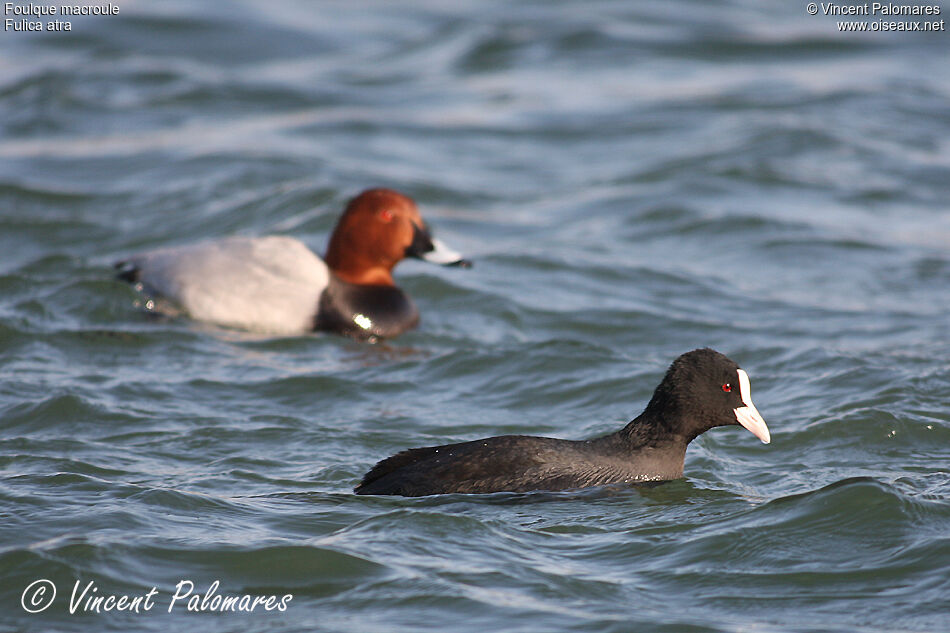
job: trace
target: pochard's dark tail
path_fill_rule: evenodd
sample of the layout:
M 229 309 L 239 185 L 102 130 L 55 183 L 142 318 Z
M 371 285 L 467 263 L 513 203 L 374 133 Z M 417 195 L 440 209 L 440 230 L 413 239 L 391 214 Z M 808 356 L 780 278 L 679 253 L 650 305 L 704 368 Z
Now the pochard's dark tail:
M 115 263 L 114 267 L 116 271 L 116 278 L 123 281 L 133 284 L 139 283 L 141 275 L 141 271 L 135 263 L 130 260 L 123 260 Z

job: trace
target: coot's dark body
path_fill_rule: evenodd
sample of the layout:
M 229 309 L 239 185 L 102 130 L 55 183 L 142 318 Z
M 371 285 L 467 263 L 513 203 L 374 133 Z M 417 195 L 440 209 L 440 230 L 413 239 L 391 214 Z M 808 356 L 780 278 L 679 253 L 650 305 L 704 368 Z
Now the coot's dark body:
M 710 428 L 741 423 L 764 442 L 770 441 L 768 429 L 750 399 L 748 378 L 735 362 L 710 348 L 685 353 L 674 361 L 643 413 L 617 432 L 589 440 L 579 441 L 519 435 L 507 435 L 460 443 L 406 450 L 380 462 L 366 474 L 355 490 L 357 494 L 382 494 L 416 496 L 446 493 L 485 493 L 503 491 L 562 490 L 609 484 L 675 479 L 682 476 L 686 447 L 690 441 Z

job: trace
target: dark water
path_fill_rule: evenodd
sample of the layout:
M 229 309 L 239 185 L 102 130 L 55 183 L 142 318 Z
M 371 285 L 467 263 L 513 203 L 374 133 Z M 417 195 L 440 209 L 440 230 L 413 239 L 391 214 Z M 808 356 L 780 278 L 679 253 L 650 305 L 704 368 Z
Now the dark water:
M 0 631 L 660 631 L 665 632 L 950 631 L 950 42 L 946 33 L 839 34 L 832 18 L 807 15 L 803 3 L 715 2 L 377 2 L 119 2 L 119 16 L 75 19 L 71 34 L 0 33 Z M 326 336 L 264 338 L 145 314 L 134 291 L 111 280 L 111 261 L 136 250 L 235 234 L 293 233 L 320 251 L 343 201 L 364 187 L 390 185 L 413 195 L 440 237 L 477 261 L 470 272 L 403 263 L 397 274 L 424 313 L 421 329 L 381 346 Z M 690 445 L 684 479 L 650 488 L 414 499 L 357 497 L 349 491 L 375 461 L 403 448 L 516 432 L 580 438 L 613 430 L 639 412 L 668 363 L 680 353 L 706 344 L 729 354 L 750 373 L 756 403 L 773 431 L 769 447 L 739 428 L 714 430 Z M 182 579 L 223 596 L 293 596 L 283 610 L 217 615 L 168 604 Z M 88 595 L 144 596 L 155 587 L 151 611 L 69 614 L 69 594 L 93 581 Z M 31 616 L 20 604 L 28 585 L 42 578 L 58 588 L 51 608 Z

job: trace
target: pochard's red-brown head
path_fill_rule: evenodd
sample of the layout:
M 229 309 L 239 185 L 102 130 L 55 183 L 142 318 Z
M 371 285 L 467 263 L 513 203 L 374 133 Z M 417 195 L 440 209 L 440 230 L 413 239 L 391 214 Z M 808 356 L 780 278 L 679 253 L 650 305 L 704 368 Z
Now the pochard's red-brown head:
M 412 199 L 396 191 L 388 189 L 370 189 L 361 193 L 350 201 L 340 218 L 331 236 L 324 259 L 331 271 L 344 281 L 356 284 L 393 285 L 392 271 L 396 264 L 407 256 L 416 257 L 444 265 L 468 266 L 468 262 L 432 238 Z

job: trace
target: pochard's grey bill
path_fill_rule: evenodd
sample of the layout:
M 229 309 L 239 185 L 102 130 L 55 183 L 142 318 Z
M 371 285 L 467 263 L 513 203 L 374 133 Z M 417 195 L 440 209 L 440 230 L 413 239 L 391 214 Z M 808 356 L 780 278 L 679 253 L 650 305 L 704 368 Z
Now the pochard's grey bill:
M 745 406 L 739 407 L 734 410 L 738 422 L 745 428 L 751 432 L 764 443 L 770 443 L 770 432 L 764 420 L 761 416 L 752 402 L 750 394 L 751 390 L 749 378 L 747 374 L 744 370 L 740 369 L 738 371 L 740 390 L 740 396 L 742 401 Z
M 448 266 L 471 267 L 471 262 L 463 258 L 461 254 L 452 250 L 442 242 L 436 238 L 431 238 L 433 250 L 421 254 L 421 258 L 428 262 L 440 265 Z

